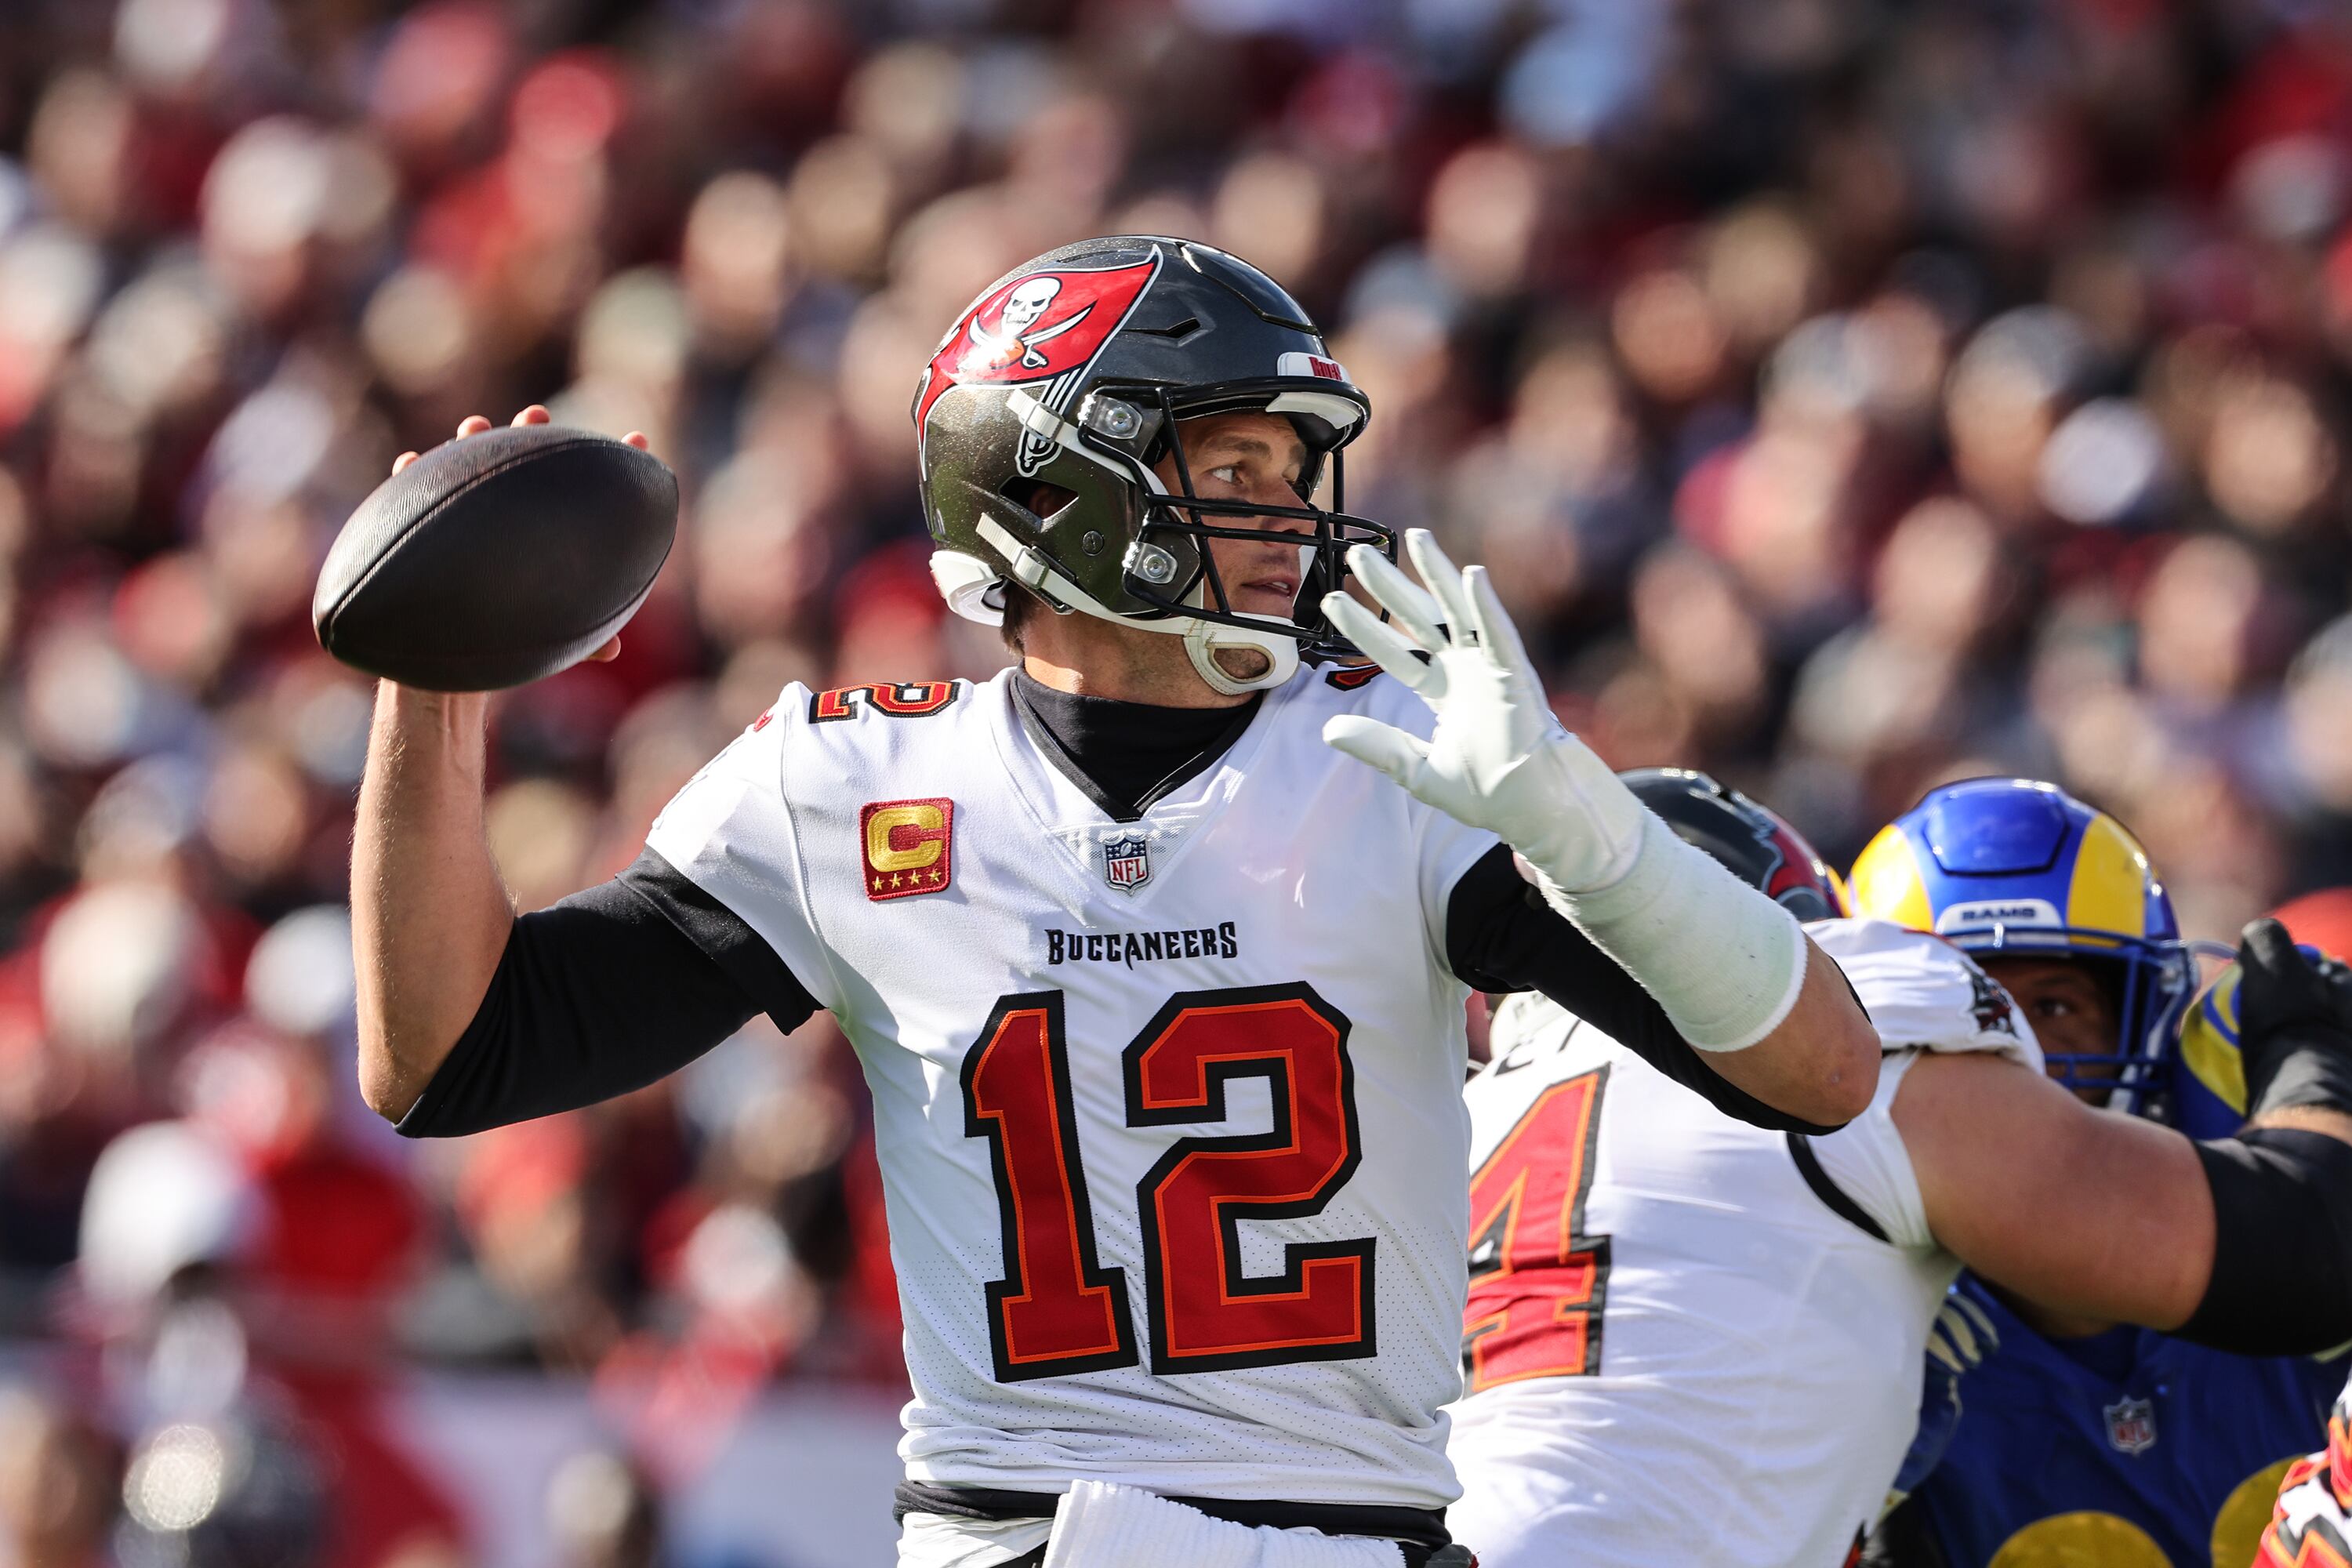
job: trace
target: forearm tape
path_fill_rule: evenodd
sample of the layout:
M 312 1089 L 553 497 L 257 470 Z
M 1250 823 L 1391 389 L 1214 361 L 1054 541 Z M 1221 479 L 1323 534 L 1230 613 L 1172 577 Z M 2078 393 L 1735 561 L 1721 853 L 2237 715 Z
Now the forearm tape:
M 2307 1024 L 2284 1027 L 2264 1044 L 2261 1063 L 2248 1062 L 2252 1100 L 2247 1109 L 2250 1121 L 2268 1112 L 2293 1107 L 2317 1107 L 2352 1113 L 2352 1044 L 2341 1032 L 2320 1025 Z
M 1807 972 L 1807 940 L 1793 916 L 1652 816 L 1632 868 L 1618 881 L 1598 890 L 1570 895 L 1543 878 L 1546 899 L 1654 996 L 1685 1040 L 1704 1051 L 1733 1051 L 1756 1044 L 1780 1025 L 1796 1003 Z
M 2211 1274 L 2197 1310 L 2178 1331 L 2181 1337 L 2224 1351 L 2256 1355 L 2312 1354 L 2352 1341 L 2352 1146 L 2327 1134 L 2299 1129 L 2256 1127 L 2232 1137 L 2197 1144 L 2214 1201 L 2216 1233 Z

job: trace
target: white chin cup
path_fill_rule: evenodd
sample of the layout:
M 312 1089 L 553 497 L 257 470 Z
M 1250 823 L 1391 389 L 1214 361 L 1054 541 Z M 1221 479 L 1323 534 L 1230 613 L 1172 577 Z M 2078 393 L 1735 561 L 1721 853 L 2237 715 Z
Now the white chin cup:
M 1237 696 L 1278 686 L 1290 679 L 1299 666 L 1297 637 L 1276 630 L 1262 631 L 1202 619 L 1190 619 L 1184 627 L 1184 643 L 1190 662 L 1204 681 L 1222 695 Z M 1243 650 L 1265 656 L 1268 667 L 1259 675 L 1246 679 L 1235 677 L 1220 666 L 1214 656 L 1222 650 Z M 1185 599 L 1185 604 L 1200 608 L 1209 601 L 1209 586 L 1205 574 Z M 1244 613 L 1248 620 L 1264 622 L 1268 627 L 1295 628 L 1295 624 L 1286 619 Z M 1301 551 L 1302 563 L 1307 552 Z
M 1271 630 L 1263 632 L 1201 619 L 1189 619 L 1183 636 L 1187 655 L 1197 674 L 1214 690 L 1223 695 L 1237 696 L 1282 685 L 1290 679 L 1300 665 L 1296 637 Z M 1243 650 L 1265 655 L 1268 668 L 1254 679 L 1236 679 L 1221 667 L 1214 657 L 1220 650 Z M 1265 617 L 1251 617 L 1268 620 L 1269 625 L 1288 625 Z
M 929 563 L 933 581 L 952 613 L 962 618 L 988 626 L 1002 626 L 1002 607 L 991 607 L 987 601 L 990 590 L 1001 584 L 999 569 L 964 552 L 941 549 L 933 552 Z

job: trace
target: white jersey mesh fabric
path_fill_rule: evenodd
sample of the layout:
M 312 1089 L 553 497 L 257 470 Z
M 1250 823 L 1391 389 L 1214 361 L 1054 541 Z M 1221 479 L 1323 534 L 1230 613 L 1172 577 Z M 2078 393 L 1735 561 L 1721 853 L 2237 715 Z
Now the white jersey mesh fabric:
M 1465 991 L 1443 962 L 1445 903 L 1460 874 L 1494 845 L 1321 743 L 1325 717 L 1355 710 L 1427 731 L 1426 707 L 1386 679 L 1342 684 L 1308 671 L 1273 693 L 1225 758 L 1129 825 L 1112 822 L 1031 745 L 1012 709 L 1009 680 L 813 695 L 798 687 L 682 792 L 652 831 L 650 846 L 759 932 L 842 1024 L 870 1084 L 913 1390 L 902 1453 L 915 1479 L 1052 1492 L 1087 1477 L 1179 1495 L 1442 1507 L 1454 1495 L 1441 1406 L 1454 1396 L 1463 1291 Z
M 1995 1050 L 2039 1065 L 2030 1032 L 1970 962 L 1950 944 L 1873 920 L 1810 925 L 1812 939 L 1841 962 L 1890 1050 L 1871 1107 L 1839 1132 L 1807 1142 L 1817 1166 L 1885 1236 L 1882 1240 L 1836 1212 L 1809 1183 L 1787 1136 L 1739 1124 L 1544 998 L 1512 997 L 1494 1022 L 1495 1060 L 1472 1080 L 1474 1237 L 1469 1395 L 1456 1408 L 1453 1452 L 1465 1489 L 1448 1523 L 1489 1568 L 1617 1568 L 1675 1561 L 1833 1568 L 1880 1506 L 1915 1427 L 1926 1335 L 1958 1265 L 1930 1237 L 1891 1109 L 1908 1068 L 1923 1050 Z M 1503 1236 L 1486 1227 L 1492 1195 L 1512 1194 L 1518 1205 Z M 1559 1107 L 1589 1100 L 1590 1121 L 1563 1120 Z

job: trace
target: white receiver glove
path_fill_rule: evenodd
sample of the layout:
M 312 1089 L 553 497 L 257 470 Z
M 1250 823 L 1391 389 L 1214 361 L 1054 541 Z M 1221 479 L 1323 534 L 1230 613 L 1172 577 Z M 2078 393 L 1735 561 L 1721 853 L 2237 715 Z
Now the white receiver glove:
M 1547 899 L 1650 991 L 1691 1045 L 1716 1051 L 1743 1048 L 1771 1032 L 1793 1005 L 1806 973 L 1806 941 L 1794 917 L 1660 823 L 1595 753 L 1558 721 L 1517 635 L 1481 566 L 1458 572 L 1425 530 L 1408 530 L 1405 546 L 1428 591 L 1367 546 L 1351 550 L 1348 566 L 1393 618 L 1388 625 L 1346 594 L 1328 594 L 1321 604 L 1330 624 L 1431 707 L 1437 721 L 1428 742 L 1364 715 L 1335 715 L 1322 731 L 1328 744 L 1384 773 L 1415 797 L 1467 825 L 1496 833 L 1535 870 Z

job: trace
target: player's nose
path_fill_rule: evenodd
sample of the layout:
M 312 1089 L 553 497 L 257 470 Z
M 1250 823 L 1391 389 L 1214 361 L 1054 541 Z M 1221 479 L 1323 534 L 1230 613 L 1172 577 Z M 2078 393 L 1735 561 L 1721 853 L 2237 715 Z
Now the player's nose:
M 1303 508 L 1307 504 L 1293 484 L 1276 479 L 1264 485 L 1248 498 L 1264 506 L 1292 509 Z M 1314 522 L 1305 518 L 1269 513 L 1239 520 L 1267 533 L 1303 534 L 1314 531 Z

